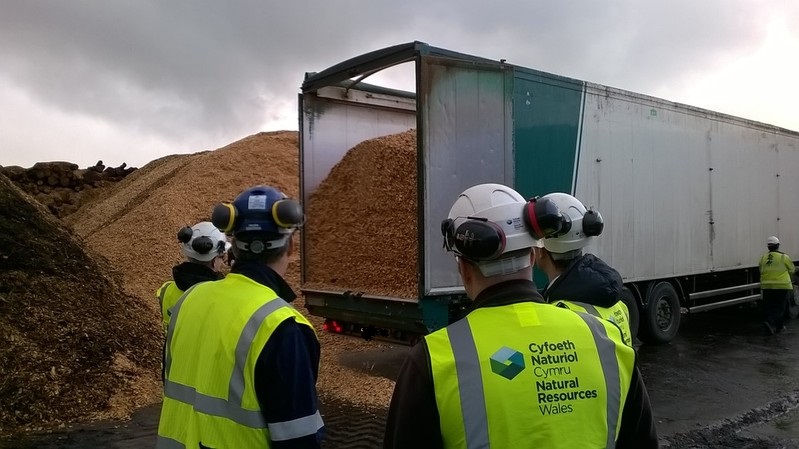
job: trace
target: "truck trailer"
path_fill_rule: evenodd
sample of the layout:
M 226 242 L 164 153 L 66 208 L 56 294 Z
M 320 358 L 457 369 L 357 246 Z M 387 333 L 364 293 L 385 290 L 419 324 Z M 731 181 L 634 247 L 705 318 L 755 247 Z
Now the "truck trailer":
M 416 138 L 416 205 L 417 241 L 402 243 L 417 255 L 415 297 L 403 298 L 318 282 L 308 268 L 314 260 L 305 245 L 322 228 L 307 227 L 302 231 L 301 286 L 309 313 L 325 318 L 327 330 L 409 343 L 461 317 L 468 304 L 451 255 L 443 251 L 440 226 L 457 194 L 476 183 L 491 182 L 507 184 L 529 198 L 553 192 L 568 192 L 602 214 L 606 229 L 585 251 L 597 255 L 621 273 L 624 283 L 622 298 L 630 310 L 634 333 L 645 343 L 667 343 L 677 334 L 682 314 L 750 303 L 760 300 L 758 262 L 768 236 L 779 236 L 782 250 L 795 258 L 799 249 L 799 209 L 793 204 L 799 196 L 799 132 L 629 91 L 435 47 L 422 42 L 410 42 L 360 55 L 318 72 L 306 72 L 299 97 L 300 141 L 300 190 L 305 203 L 350 149 L 363 141 L 415 129 Z M 403 89 L 363 82 L 381 72 L 399 66 L 408 68 L 414 89 Z M 349 256 L 344 247 L 335 256 L 344 262 Z M 546 285 L 539 272 L 535 280 L 540 289 Z M 381 177 L 387 174 L 376 170 L 365 176 Z

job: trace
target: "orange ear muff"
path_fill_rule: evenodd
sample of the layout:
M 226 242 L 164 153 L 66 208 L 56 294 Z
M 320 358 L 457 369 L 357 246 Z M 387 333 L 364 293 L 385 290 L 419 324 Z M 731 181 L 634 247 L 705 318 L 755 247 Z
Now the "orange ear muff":
M 235 207 L 229 203 L 219 203 L 213 208 L 211 219 L 212 224 L 223 232 L 228 233 L 233 229 L 237 215 Z

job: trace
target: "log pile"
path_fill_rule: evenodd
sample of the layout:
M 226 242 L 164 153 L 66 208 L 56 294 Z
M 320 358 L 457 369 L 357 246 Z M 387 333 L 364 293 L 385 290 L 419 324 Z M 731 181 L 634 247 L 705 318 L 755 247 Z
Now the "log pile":
M 120 181 L 135 170 L 135 167 L 127 167 L 127 163 L 123 163 L 118 167 L 106 167 L 101 160 L 96 164 L 85 169 L 80 169 L 77 164 L 59 161 L 52 162 L 38 162 L 30 168 L 25 168 L 18 166 L 0 166 L 0 173 L 6 176 L 19 188 L 32 196 L 39 202 L 48 208 L 57 217 L 62 218 L 76 211 L 85 200 L 86 192 Z

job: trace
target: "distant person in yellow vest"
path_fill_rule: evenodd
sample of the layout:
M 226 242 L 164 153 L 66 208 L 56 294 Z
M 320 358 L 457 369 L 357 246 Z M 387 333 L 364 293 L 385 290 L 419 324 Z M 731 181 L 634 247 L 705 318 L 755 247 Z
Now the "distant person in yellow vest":
M 466 317 L 428 335 L 411 349 L 398 377 L 389 410 L 384 448 L 538 448 L 571 449 L 591 448 L 646 449 L 659 446 L 648 394 L 638 369 L 634 349 L 624 343 L 619 329 L 606 320 L 546 304 L 532 281 L 532 252 L 535 242 L 526 213 L 527 202 L 518 192 L 501 184 L 480 184 L 462 192 L 441 225 L 445 248 L 454 254 L 459 276 L 472 307 Z M 558 212 L 550 200 L 542 200 L 533 205 L 538 223 L 551 223 Z M 537 239 L 554 231 L 546 226 Z
M 779 251 L 780 241 L 775 235 L 767 238 L 768 252 L 762 255 L 759 262 L 760 280 L 760 286 L 762 294 L 762 304 L 764 315 L 764 327 L 768 335 L 781 332 L 785 329 L 785 322 L 788 312 L 790 299 L 793 294 L 792 275 L 795 271 L 794 263 L 788 255 Z
M 630 317 L 628 308 L 620 299 L 623 286 L 621 275 L 597 256 L 583 253 L 583 249 L 591 243 L 602 232 L 604 225 L 602 218 L 598 211 L 587 209 L 578 199 L 571 195 L 557 192 L 546 195 L 541 198 L 552 200 L 564 217 L 561 230 L 554 235 L 540 240 L 543 247 L 536 251 L 536 265 L 547 275 L 549 283 L 543 294 L 547 302 L 576 311 L 588 313 L 608 320 L 618 326 L 622 333 L 624 342 L 632 347 L 633 337 L 630 326 Z
M 164 397 L 158 431 L 156 448 L 320 448 L 324 426 L 319 410 L 316 386 L 320 354 L 320 347 L 315 331 L 307 319 L 289 303 L 297 297 L 284 279 L 294 248 L 292 237 L 304 220 L 302 206 L 273 187 L 257 186 L 244 191 L 231 203 L 221 203 L 214 208 L 211 221 L 224 232 L 231 234 L 235 262 L 223 280 L 198 284 L 186 291 L 173 308 L 167 336 L 164 366 Z
M 225 235 L 210 222 L 198 222 L 192 227 L 187 226 L 180 229 L 177 236 L 181 251 L 186 260 L 172 268 L 173 279 L 165 282 L 156 292 L 162 314 L 163 327 L 166 334 L 170 316 L 170 310 L 186 290 L 197 283 L 221 279 L 226 253 L 230 247 Z

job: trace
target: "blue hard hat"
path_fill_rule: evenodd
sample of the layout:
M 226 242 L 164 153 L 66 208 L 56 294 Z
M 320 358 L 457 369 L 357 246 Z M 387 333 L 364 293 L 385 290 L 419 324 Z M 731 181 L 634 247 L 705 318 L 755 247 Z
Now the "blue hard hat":
M 232 203 L 220 203 L 214 209 L 212 215 L 212 221 L 219 229 L 228 234 L 237 235 L 241 233 L 254 234 L 283 234 L 290 233 L 304 222 L 304 217 L 301 205 L 297 202 L 288 198 L 284 193 L 277 189 L 262 184 L 248 189 L 239 194 Z

